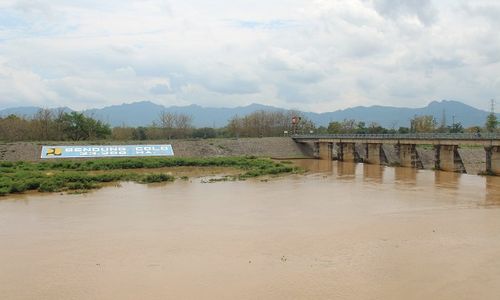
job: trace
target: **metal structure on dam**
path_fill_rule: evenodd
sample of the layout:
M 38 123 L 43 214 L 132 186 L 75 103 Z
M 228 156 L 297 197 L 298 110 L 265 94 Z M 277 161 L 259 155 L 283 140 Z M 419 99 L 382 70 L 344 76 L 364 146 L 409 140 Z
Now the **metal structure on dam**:
M 293 135 L 292 139 L 298 143 L 313 143 L 320 159 L 332 160 L 334 147 L 336 147 L 337 159 L 343 161 L 360 161 L 356 152 L 356 144 L 362 144 L 366 152 L 363 162 L 373 164 L 383 164 L 387 161 L 382 145 L 394 145 L 401 167 L 422 167 L 418 157 L 417 145 L 432 145 L 435 153 L 435 169 L 454 172 L 463 172 L 463 163 L 458 152 L 459 146 L 476 146 L 483 147 L 485 152 L 485 172 L 494 175 L 500 175 L 500 135 L 496 133 L 466 134 L 411 133 L 413 134 L 345 134 Z

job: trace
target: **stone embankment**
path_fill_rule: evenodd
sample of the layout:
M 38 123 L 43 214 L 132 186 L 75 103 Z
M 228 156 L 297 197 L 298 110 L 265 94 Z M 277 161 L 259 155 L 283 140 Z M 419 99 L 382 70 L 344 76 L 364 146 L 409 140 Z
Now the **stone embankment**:
M 135 141 L 109 141 L 75 142 L 24 142 L 6 143 L 0 144 L 0 160 L 13 161 L 35 161 L 40 160 L 41 145 L 100 145 L 141 144 L 171 144 L 173 148 L 175 156 L 182 157 L 209 157 L 242 156 L 250 155 L 277 158 L 304 158 L 313 156 L 312 149 L 306 145 L 299 144 L 295 143 L 292 139 L 284 137 L 272 137 L 268 138 L 251 138 L 229 139 L 208 139 L 186 140 Z

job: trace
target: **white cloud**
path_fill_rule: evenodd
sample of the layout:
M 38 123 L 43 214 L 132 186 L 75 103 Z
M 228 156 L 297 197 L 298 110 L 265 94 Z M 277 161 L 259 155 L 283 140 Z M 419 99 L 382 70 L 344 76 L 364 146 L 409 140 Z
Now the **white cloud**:
M 372 105 L 423 106 L 432 100 L 455 99 L 486 109 L 488 99 L 499 96 L 500 37 L 497 33 L 500 17 L 500 4 L 494 0 L 468 1 L 395 0 L 237 1 L 200 1 L 130 0 L 126 1 L 70 0 L 4 0 L 0 5 L 0 108 L 22 104 L 49 106 L 66 105 L 76 109 L 149 99 L 167 105 L 198 104 L 208 106 L 237 106 L 255 102 L 316 111 L 332 110 L 357 105 Z

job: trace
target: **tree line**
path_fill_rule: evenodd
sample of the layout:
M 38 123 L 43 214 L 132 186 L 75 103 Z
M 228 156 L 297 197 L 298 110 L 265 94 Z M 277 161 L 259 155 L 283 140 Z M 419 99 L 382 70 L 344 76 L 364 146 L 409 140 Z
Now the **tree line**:
M 295 133 L 304 134 L 310 133 L 331 134 L 360 134 L 419 133 L 431 132 L 446 133 L 481 132 L 485 131 L 492 132 L 498 131 L 498 121 L 494 113 L 489 114 L 484 127 L 475 126 L 465 129 L 459 121 L 448 126 L 443 119 L 440 125 L 432 115 L 416 116 L 410 120 L 410 127 L 386 128 L 374 122 L 368 124 L 351 119 L 330 122 L 328 126 L 317 126 L 298 111 L 259 111 L 243 116 L 235 116 L 229 120 L 226 126 L 219 128 L 204 127 L 200 128 L 193 127 L 193 120 L 191 116 L 163 111 L 159 113 L 155 121 L 148 126 L 133 127 L 125 126 L 118 126 L 113 128 L 108 124 L 90 116 L 77 112 L 66 112 L 62 110 L 55 111 L 47 109 L 40 109 L 33 117 L 23 117 L 12 115 L 0 118 L 0 141 L 29 141 L 68 140 L 72 141 L 109 139 L 114 140 L 148 140 L 198 138 L 215 138 L 262 137 L 290 135 Z M 292 124 L 292 117 L 296 122 Z
M 47 109 L 41 109 L 31 118 L 10 115 L 4 118 L 0 118 L 0 140 L 9 141 L 55 140 L 74 140 L 72 141 L 103 139 L 111 135 L 112 131 L 110 126 L 101 121 L 77 112 L 66 113 L 62 110 L 54 111 Z

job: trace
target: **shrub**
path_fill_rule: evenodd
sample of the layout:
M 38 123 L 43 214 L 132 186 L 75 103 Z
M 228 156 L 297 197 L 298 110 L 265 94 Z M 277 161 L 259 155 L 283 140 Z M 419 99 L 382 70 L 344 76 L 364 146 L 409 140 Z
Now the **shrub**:
M 64 185 L 65 184 L 59 181 L 53 180 L 51 181 L 45 181 L 41 183 L 38 189 L 38 191 L 43 192 L 55 192 L 60 191 L 63 187 Z
M 175 179 L 176 178 L 172 176 L 167 174 L 149 174 L 145 176 L 144 177 L 141 181 L 141 182 L 146 183 L 154 183 L 159 182 L 174 181 Z

